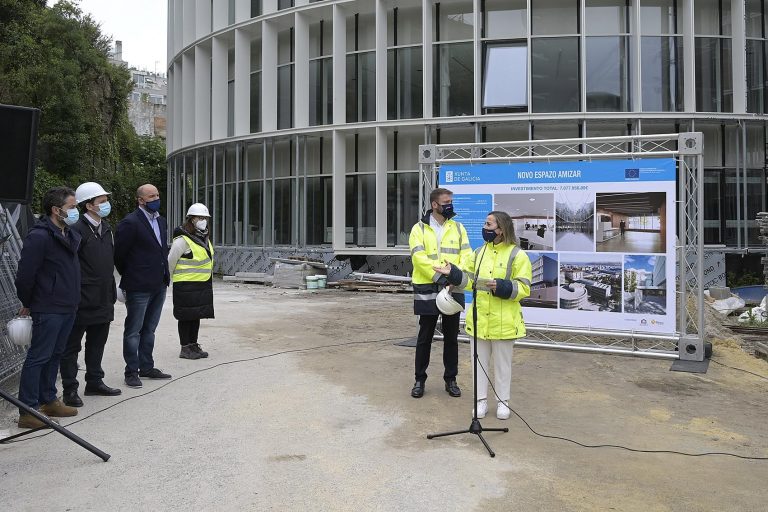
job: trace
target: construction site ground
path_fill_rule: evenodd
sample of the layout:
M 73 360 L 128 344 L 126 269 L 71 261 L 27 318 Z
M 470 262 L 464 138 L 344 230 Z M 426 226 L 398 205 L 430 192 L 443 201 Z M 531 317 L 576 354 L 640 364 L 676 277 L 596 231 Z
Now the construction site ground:
M 61 419 L 72 431 L 111 455 L 107 463 L 56 433 L 0 446 L 0 502 L 2 510 L 101 511 L 107 510 L 446 511 L 768 511 L 768 461 L 750 461 L 723 455 L 694 457 L 670 453 L 640 453 L 612 447 L 586 448 L 567 441 L 535 436 L 520 419 L 497 420 L 493 401 L 483 427 L 509 427 L 509 432 L 484 434 L 497 455 L 491 459 L 478 438 L 471 434 L 428 440 L 426 434 L 469 428 L 473 403 L 469 346 L 460 343 L 459 398 L 452 398 L 443 390 L 442 341 L 434 344 L 425 397 L 412 399 L 414 349 L 394 344 L 417 334 L 411 295 L 323 290 L 315 292 L 216 282 L 216 319 L 203 321 L 200 341 L 211 357 L 195 361 L 179 359 L 178 334 L 169 291 L 155 346 L 156 366 L 174 375 L 171 381 L 144 380 L 143 389 L 128 389 L 123 382 L 122 335 L 125 306 L 118 304 L 105 356 L 106 384 L 123 388 L 121 397 L 86 397 L 77 417 Z M 768 376 L 768 364 L 743 352 L 738 339 L 724 331 L 714 336 L 714 361 L 706 374 L 670 372 L 671 361 L 518 348 L 514 355 L 511 406 L 539 433 L 567 438 L 588 445 L 620 445 L 639 450 L 667 450 L 691 453 L 720 452 L 768 458 L 768 381 L 722 364 Z M 16 411 L 7 407 L 0 416 L 0 430 L 15 434 Z

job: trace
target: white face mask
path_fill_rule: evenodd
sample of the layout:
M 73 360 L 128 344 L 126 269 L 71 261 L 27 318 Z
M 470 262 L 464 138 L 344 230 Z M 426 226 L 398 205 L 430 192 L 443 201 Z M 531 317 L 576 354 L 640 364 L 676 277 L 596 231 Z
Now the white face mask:
M 204 232 L 207 228 L 207 219 L 201 219 L 195 222 L 195 227 L 199 230 Z

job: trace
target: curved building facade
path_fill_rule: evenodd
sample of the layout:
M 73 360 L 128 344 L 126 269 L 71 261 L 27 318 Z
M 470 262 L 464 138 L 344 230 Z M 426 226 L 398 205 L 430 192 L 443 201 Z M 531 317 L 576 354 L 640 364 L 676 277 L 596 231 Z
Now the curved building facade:
M 767 30 L 765 1 L 733 0 L 324 0 L 169 0 L 168 218 L 178 225 L 188 204 L 198 201 L 207 204 L 213 212 L 212 234 L 220 256 L 218 271 L 266 270 L 271 255 L 303 254 L 320 256 L 328 262 L 351 255 L 356 264 L 392 265 L 392 272 L 406 269 L 408 232 L 420 215 L 417 149 L 419 144 L 491 142 L 702 131 L 705 138 L 705 242 L 740 250 L 760 246 L 755 213 L 766 210 Z

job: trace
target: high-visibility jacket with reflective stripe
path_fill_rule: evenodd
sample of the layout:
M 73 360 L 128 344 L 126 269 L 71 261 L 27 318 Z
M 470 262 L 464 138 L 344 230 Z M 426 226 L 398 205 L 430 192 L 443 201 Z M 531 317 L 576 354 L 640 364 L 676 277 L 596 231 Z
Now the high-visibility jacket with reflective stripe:
M 529 296 L 532 276 L 531 262 L 527 254 L 516 245 L 504 243 L 500 244 L 486 243 L 474 252 L 465 269 L 468 279 L 467 290 L 472 290 L 473 283 L 477 281 L 477 337 L 489 340 L 502 340 L 519 338 L 525 336 L 526 332 L 520 301 Z M 487 282 L 495 279 L 502 279 L 510 282 L 512 286 L 512 294 L 507 300 L 491 294 L 487 286 Z M 474 333 L 473 324 L 473 307 L 467 307 L 466 330 L 470 335 Z
M 448 262 L 463 269 L 465 262 L 473 255 L 465 228 L 459 223 L 450 219 L 445 221 L 443 225 L 443 233 L 439 249 L 436 233 L 429 224 L 430 211 L 423 217 L 421 221 L 414 225 L 410 233 L 409 243 L 413 267 L 412 280 L 413 285 L 436 283 L 442 275 L 436 272 L 432 267 L 443 265 Z
M 192 258 L 187 258 L 183 257 L 179 259 L 173 272 L 172 279 L 174 283 L 181 282 L 204 282 L 211 279 L 213 270 L 213 255 L 214 251 L 213 246 L 210 240 L 208 242 L 210 254 L 202 247 L 187 236 L 182 235 L 192 252 Z

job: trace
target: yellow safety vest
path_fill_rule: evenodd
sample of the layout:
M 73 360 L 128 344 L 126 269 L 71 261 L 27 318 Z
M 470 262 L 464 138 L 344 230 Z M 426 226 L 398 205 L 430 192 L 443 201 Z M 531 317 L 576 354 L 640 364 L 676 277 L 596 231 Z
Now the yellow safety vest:
M 476 250 L 465 270 L 468 280 L 467 290 L 472 290 L 472 284 L 477 280 L 477 338 L 492 340 L 505 340 L 523 337 L 526 333 L 520 301 L 529 296 L 532 277 L 531 262 L 526 253 L 514 244 L 498 244 L 486 243 Z M 486 286 L 486 282 L 497 278 L 511 281 L 513 288 L 512 297 L 505 299 L 492 295 Z M 474 315 L 472 307 L 467 307 L 466 330 L 470 335 L 474 333 Z
M 443 225 L 443 234 L 439 249 L 436 234 L 429 224 L 429 212 L 423 219 L 413 226 L 410 234 L 409 243 L 413 268 L 412 281 L 414 285 L 435 283 L 443 274 L 436 273 L 432 266 L 444 265 L 447 261 L 463 269 L 463 262 L 471 258 L 472 252 L 466 231 L 462 224 L 452 220 L 446 220 Z
M 174 270 L 172 278 L 174 283 L 181 282 L 205 282 L 211 279 L 213 271 L 213 255 L 214 251 L 212 243 L 208 240 L 210 254 L 202 247 L 186 235 L 180 235 L 186 241 L 192 252 L 192 258 L 179 258 Z

